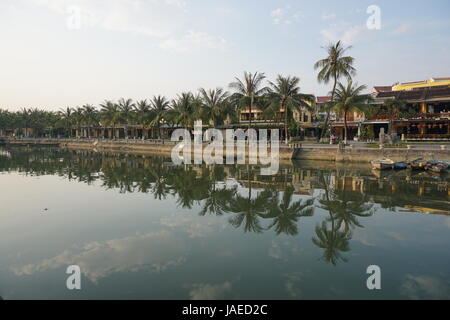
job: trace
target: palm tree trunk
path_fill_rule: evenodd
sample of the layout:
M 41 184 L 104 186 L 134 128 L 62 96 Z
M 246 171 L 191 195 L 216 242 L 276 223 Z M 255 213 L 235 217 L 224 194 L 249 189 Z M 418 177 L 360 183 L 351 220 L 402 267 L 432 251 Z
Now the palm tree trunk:
M 288 143 L 288 113 L 287 106 L 284 106 L 285 112 L 285 142 L 287 146 Z
M 344 114 L 344 144 L 347 144 L 347 111 L 345 111 Z
M 252 128 L 251 127 L 252 119 L 252 106 L 254 102 L 254 96 L 255 95 L 251 94 L 251 102 L 249 108 L 249 120 L 248 129 Z
M 158 127 L 158 138 L 161 139 L 162 133 L 161 135 L 161 130 L 160 123 L 159 120 L 157 125 Z
M 329 123 L 329 121 L 331 109 L 328 109 L 327 112 L 326 117 L 321 135 L 320 141 L 322 142 L 323 140 L 323 138 L 327 130 Z M 334 100 L 335 92 L 337 84 L 337 77 L 335 74 L 334 79 L 334 83 L 332 91 L 331 101 L 333 101 Z

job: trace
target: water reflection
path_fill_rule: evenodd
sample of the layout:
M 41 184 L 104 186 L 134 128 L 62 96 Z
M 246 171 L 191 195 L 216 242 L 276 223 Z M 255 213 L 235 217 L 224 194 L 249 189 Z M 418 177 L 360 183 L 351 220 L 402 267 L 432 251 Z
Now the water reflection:
M 166 158 L 155 156 L 141 156 L 83 151 L 74 151 L 44 148 L 14 148 L 0 153 L 0 172 L 20 172 L 26 175 L 54 175 L 88 184 L 97 184 L 106 189 L 115 189 L 122 193 L 140 192 L 150 194 L 158 201 L 172 196 L 179 208 L 193 209 L 197 204 L 201 209 L 199 215 L 227 216 L 229 224 L 245 233 L 261 233 L 271 231 L 278 235 L 294 236 L 299 235 L 300 221 L 314 215 L 318 211 L 326 213 L 315 226 L 315 234 L 310 241 L 321 250 L 323 260 L 333 265 L 349 259 L 345 256 L 350 250 L 349 242 L 358 228 L 364 228 L 363 220 L 376 214 L 375 205 L 393 212 L 416 212 L 448 215 L 449 180 L 447 176 L 407 172 L 373 172 L 367 167 L 354 168 L 323 165 L 319 170 L 303 163 L 281 166 L 279 174 L 272 176 L 259 176 L 259 167 L 238 165 L 230 166 L 175 166 Z M 27 273 L 26 268 L 19 272 Z M 100 272 L 96 271 L 93 278 Z

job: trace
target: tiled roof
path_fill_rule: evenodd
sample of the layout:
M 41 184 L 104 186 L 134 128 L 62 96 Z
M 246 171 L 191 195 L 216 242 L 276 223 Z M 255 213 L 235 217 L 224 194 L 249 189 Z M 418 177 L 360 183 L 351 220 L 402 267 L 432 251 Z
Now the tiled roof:
M 317 97 L 317 103 L 323 103 L 330 102 L 331 100 L 331 96 L 323 96 L 321 97 Z
M 392 91 L 392 86 L 375 86 L 374 89 L 374 91 L 379 92 L 385 92 Z
M 447 78 L 433 78 L 433 80 L 438 81 L 445 81 L 450 80 L 450 77 L 445 77 Z
M 394 98 L 404 100 L 415 100 L 424 101 L 439 98 L 450 97 L 450 86 L 439 86 L 435 87 L 416 88 L 412 90 L 406 91 L 401 91 L 379 92 L 375 98 L 385 98 L 383 99 Z

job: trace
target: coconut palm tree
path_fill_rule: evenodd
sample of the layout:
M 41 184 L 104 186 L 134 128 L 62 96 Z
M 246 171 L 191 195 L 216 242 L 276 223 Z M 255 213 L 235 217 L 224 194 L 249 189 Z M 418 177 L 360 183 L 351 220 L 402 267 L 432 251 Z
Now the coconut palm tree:
M 314 69 L 319 71 L 317 78 L 318 82 L 326 84 L 333 80 L 333 88 L 331 92 L 331 101 L 334 97 L 337 83 L 340 78 L 345 77 L 349 82 L 356 73 L 356 71 L 353 66 L 354 58 L 350 56 L 345 56 L 346 52 L 351 48 L 351 46 L 345 48 L 339 40 L 336 44 L 331 44 L 326 47 L 327 53 L 327 57 L 316 62 L 314 66 Z M 324 135 L 328 128 L 330 113 L 331 109 L 327 108 L 326 116 L 321 135 L 321 140 L 323 139 Z
M 367 112 L 369 106 L 368 102 L 372 100 L 369 95 L 363 95 L 362 93 L 367 87 L 364 85 L 358 86 L 356 83 L 354 87 L 352 80 L 351 79 L 345 87 L 342 83 L 338 83 L 338 84 L 333 102 L 333 107 L 338 113 L 343 114 L 344 120 L 344 143 L 347 144 L 347 133 L 348 129 L 347 122 L 347 117 L 348 113 L 353 112 Z
M 76 127 L 76 136 L 78 137 L 80 136 L 81 128 L 84 122 L 84 112 L 83 108 L 79 107 L 76 107 L 73 111 L 73 123 Z
M 266 78 L 264 73 L 256 72 L 253 74 L 248 72 L 244 72 L 244 76 L 242 80 L 236 77 L 234 82 L 230 83 L 228 86 L 236 91 L 235 98 L 239 103 L 240 108 L 245 107 L 249 107 L 249 119 L 248 128 L 251 129 L 252 117 L 252 108 L 255 104 L 256 99 L 264 93 L 267 92 L 267 87 L 263 87 L 263 82 Z
M 148 99 L 142 99 L 144 100 L 137 101 L 134 110 L 136 123 L 140 124 L 144 127 L 148 127 L 152 121 L 154 117 L 154 112 L 149 108 L 151 108 L 151 104 L 146 100 Z
M 279 74 L 275 82 L 269 82 L 270 87 L 269 98 L 270 103 L 269 108 L 278 110 L 280 113 L 284 109 L 285 119 L 284 118 L 285 125 L 285 142 L 288 143 L 288 119 L 290 113 L 291 115 L 293 110 L 300 112 L 302 109 L 305 110 L 313 111 L 314 97 L 313 95 L 304 94 L 300 93 L 300 89 L 299 85 L 300 79 L 297 77 L 290 77 L 292 76 L 284 77 Z
M 128 138 L 128 125 L 132 124 L 134 120 L 134 112 L 135 104 L 132 99 L 126 99 L 122 98 L 118 101 L 118 105 L 120 112 L 120 119 L 125 125 L 125 138 Z
M 163 96 L 159 95 L 153 97 L 150 102 L 151 103 L 151 107 L 154 113 L 154 118 L 151 123 L 152 126 L 156 126 L 157 128 L 158 134 L 158 138 L 161 139 L 161 124 L 164 119 L 165 114 L 166 115 L 168 108 L 169 110 L 170 102 Z
M 177 99 L 173 101 L 173 110 L 175 114 L 175 122 L 184 126 L 184 128 L 189 129 L 192 125 L 192 124 L 197 118 L 198 112 L 198 105 L 195 96 L 190 92 L 186 92 L 178 95 Z
M 202 101 L 202 115 L 204 118 L 209 120 L 213 127 L 216 127 L 218 120 L 224 116 L 225 109 L 225 105 L 228 101 L 229 93 L 225 91 L 221 88 L 206 90 L 204 88 L 200 88 L 200 93 Z
M 71 136 L 71 128 L 73 121 L 73 109 L 69 107 L 64 108 L 66 109 L 61 109 L 59 112 L 59 114 L 66 130 L 69 139 Z
M 93 126 L 97 126 L 99 122 L 98 113 L 96 109 L 93 105 L 89 104 L 86 104 L 82 106 L 83 112 L 84 123 L 88 126 L 87 135 L 89 139 L 91 136 L 91 127 Z
M 113 129 L 113 133 L 112 135 L 114 139 L 116 138 L 116 134 L 115 129 L 116 125 L 119 121 L 120 120 L 121 114 L 120 110 L 117 104 L 112 101 L 108 100 L 105 100 L 101 105 L 100 103 L 101 111 L 101 118 L 104 126 L 105 132 L 106 130 L 106 126 L 108 125 L 112 125 Z

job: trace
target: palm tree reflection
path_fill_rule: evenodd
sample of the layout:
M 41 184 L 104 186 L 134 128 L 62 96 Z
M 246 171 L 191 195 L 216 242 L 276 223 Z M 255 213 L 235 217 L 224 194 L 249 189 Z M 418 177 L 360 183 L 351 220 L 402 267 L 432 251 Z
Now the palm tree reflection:
M 300 217 L 313 216 L 314 212 L 313 199 L 304 200 L 300 200 L 293 202 L 292 201 L 294 190 L 293 186 L 288 186 L 284 192 L 281 200 L 280 195 L 277 191 L 273 191 L 270 199 L 270 203 L 266 217 L 273 219 L 271 224 L 266 228 L 269 229 L 274 228 L 277 235 L 281 234 L 285 234 L 293 236 L 298 234 L 298 221 Z

